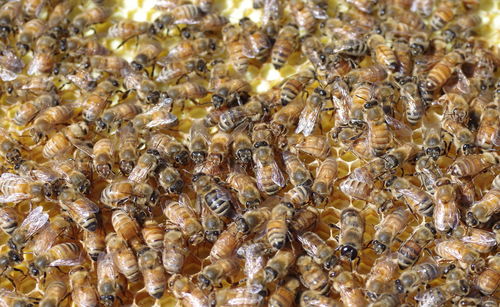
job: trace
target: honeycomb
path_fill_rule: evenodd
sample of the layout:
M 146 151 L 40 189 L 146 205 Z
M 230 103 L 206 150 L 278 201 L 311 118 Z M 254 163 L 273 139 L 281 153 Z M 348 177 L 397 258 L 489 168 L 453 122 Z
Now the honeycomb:
M 335 249 L 338 245 L 336 239 L 338 231 L 328 225 L 339 223 L 339 215 L 342 210 L 351 206 L 361 210 L 366 223 L 363 239 L 364 244 L 372 241 L 376 226 L 382 221 L 380 215 L 375 207 L 363 201 L 352 199 L 341 192 L 338 186 L 341 180 L 337 180 L 330 201 L 320 209 L 320 222 L 315 231 Z M 263 93 L 279 84 L 286 78 L 308 65 L 306 59 L 295 52 L 282 69 L 278 71 L 268 62 L 259 67 L 251 66 L 245 76 L 252 86 L 255 93 Z M 155 9 L 156 0 L 117 0 L 112 2 L 105 1 L 105 5 L 112 5 L 114 12 L 107 22 L 93 27 L 97 33 L 106 33 L 107 29 L 114 20 L 125 18 L 141 21 L 154 21 L 162 12 Z M 500 2 L 493 0 L 481 0 L 479 10 L 483 23 L 478 29 L 479 35 L 500 49 Z M 212 109 L 202 105 L 210 100 L 206 97 L 199 102 L 202 107 L 187 101 L 185 107 L 174 107 L 173 112 L 179 119 L 179 125 L 168 132 L 180 140 L 186 140 L 193 119 L 203 118 Z M 248 17 L 257 23 L 261 20 L 262 10 L 253 9 L 252 1 L 244 0 L 224 1 L 214 0 L 214 9 L 230 19 L 230 23 L 237 23 L 242 17 Z M 144 289 L 143 281 L 129 285 L 127 296 L 123 298 L 123 305 L 152 306 L 174 306 L 177 302 L 168 290 L 160 300 L 154 300 Z M 16 289 L 6 278 L 0 278 L 0 288 L 16 291 L 34 297 L 43 297 L 43 286 L 32 278 L 14 272 L 10 274 L 16 283 Z M 338 168 L 338 178 L 343 178 L 367 162 L 350 152 L 337 147 L 332 147 L 331 155 L 337 158 Z M 193 249 L 182 271 L 184 275 L 195 274 L 204 266 L 204 260 L 210 252 L 211 244 L 203 243 Z M 99 40 L 107 47 L 130 62 L 137 49 L 137 40 L 132 39 L 119 48 L 122 41 L 101 35 Z M 352 264 L 342 263 L 346 270 L 354 270 L 362 278 L 366 277 L 378 256 L 371 248 L 366 248 L 361 251 L 360 263 L 353 269 Z M 0 111 L 1 126 L 8 131 L 22 131 L 18 126 L 12 126 L 11 121 L 16 109 L 8 99 L 2 98 L 3 107 Z M 474 181 L 479 195 L 488 189 L 495 175 L 487 172 L 478 176 Z M 322 130 L 327 131 L 333 127 L 333 111 L 327 111 L 322 114 Z M 424 127 L 419 125 L 414 128 L 410 139 L 406 140 L 421 145 L 423 136 Z M 402 243 L 411 235 L 413 229 L 422 221 L 412 218 L 409 227 L 397 237 Z M 42 205 L 51 218 L 60 214 L 60 208 L 55 203 L 45 202 Z M 89 198 L 98 200 L 106 182 L 93 182 L 93 189 Z M 33 206 L 28 202 L 22 202 L 16 206 L 16 210 L 24 217 Z M 436 109 L 434 113 L 426 113 L 429 122 L 439 122 L 442 118 L 442 110 Z M 78 95 L 70 88 L 62 90 L 62 96 L 69 101 L 79 99 Z M 88 1 L 80 4 L 78 9 L 72 11 L 69 17 L 73 17 L 78 13 L 94 6 L 92 2 Z M 42 161 L 41 148 L 37 147 L 31 150 L 29 158 L 35 161 Z M 104 225 L 107 232 L 113 231 L 110 221 L 110 211 L 103 210 Z M 337 7 L 341 11 L 347 11 L 349 7 L 342 1 L 330 0 L 330 7 Z M 318 165 L 318 161 L 302 156 L 313 175 Z M 7 243 L 9 236 L 0 231 L 1 252 L 8 251 Z M 17 267 L 26 272 L 28 268 L 24 265 L 33 259 L 28 247 L 24 256 L 26 261 Z M 177 29 L 173 29 L 170 34 L 173 38 L 165 45 L 166 49 L 177 42 L 175 38 Z M 446 157 L 440 160 L 441 167 L 449 166 L 451 159 Z M 59 306 L 73 306 L 70 295 Z M 84 264 L 92 271 L 96 269 L 96 263 L 88 261 Z M 410 166 L 404 171 L 410 174 L 414 172 L 414 168 Z M 396 251 L 400 243 L 395 242 L 391 249 Z M 332 291 L 332 298 L 339 298 L 338 292 Z M 417 178 L 409 178 L 413 183 L 418 184 Z M 3 170 L 9 170 L 9 165 L 2 165 Z M 498 290 L 492 295 L 500 299 Z M 432 285 L 439 285 L 443 281 L 437 280 Z M 190 197 L 194 200 L 194 193 L 190 192 Z M 309 89 L 314 88 L 318 83 L 311 85 Z M 163 222 L 164 218 L 158 217 L 158 221 Z M 407 303 L 416 303 L 410 298 Z M 283 195 L 286 189 L 279 193 Z M 432 243 L 428 248 L 432 250 Z M 118 103 L 117 98 L 113 103 Z M 29 61 L 29 55 L 25 58 Z M 82 239 L 79 233 L 78 239 Z

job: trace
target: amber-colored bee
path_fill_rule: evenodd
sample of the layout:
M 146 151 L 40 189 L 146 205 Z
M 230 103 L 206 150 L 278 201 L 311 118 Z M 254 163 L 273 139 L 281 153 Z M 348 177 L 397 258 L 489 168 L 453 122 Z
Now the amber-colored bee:
M 8 132 L 0 128 L 1 135 L 0 136 L 0 155 L 4 158 L 6 162 L 13 164 L 19 163 L 22 159 L 20 148 L 21 150 L 22 148 L 18 142 L 12 138 L 10 136 Z
M 222 28 L 222 33 L 223 41 L 226 47 L 229 57 L 229 59 L 235 68 L 238 73 L 243 74 L 247 71 L 249 64 L 249 59 L 245 56 L 244 51 L 245 46 L 241 36 L 240 30 L 235 25 L 229 24 Z
M 398 269 L 397 262 L 395 259 L 394 254 L 391 254 L 386 257 L 381 257 L 376 260 L 369 273 L 365 285 L 367 295 L 370 299 L 375 300 L 383 293 L 391 289 L 390 282 L 396 277 L 397 269 Z
M 192 180 L 194 187 L 194 189 L 200 199 L 201 199 L 202 203 L 212 210 L 216 215 L 221 216 L 231 217 L 234 213 L 234 202 L 228 190 L 221 185 L 216 182 L 214 178 L 202 173 L 198 173 L 193 176 Z
M 455 15 L 455 11 L 452 3 L 447 1 L 446 1 L 437 7 L 432 16 L 430 22 L 430 24 L 435 31 L 444 28 L 450 21 L 454 19 Z
M 444 85 L 451 75 L 453 71 L 455 66 L 462 63 L 464 59 L 463 54 L 458 51 L 452 51 L 444 56 L 429 72 L 425 81 L 425 85 L 428 90 L 435 90 L 440 88 Z
M 254 178 L 241 172 L 231 172 L 226 180 L 231 187 L 238 192 L 238 200 L 248 208 L 256 207 L 260 204 L 261 200 L 260 193 L 256 185 Z
M 163 248 L 164 230 L 154 219 L 149 219 L 144 222 L 143 228 L 141 229 L 142 235 L 147 246 L 153 249 L 160 250 Z
M 292 24 L 288 24 L 281 28 L 276 39 L 276 41 L 272 49 L 271 54 L 272 63 L 275 69 L 279 70 L 286 62 L 288 58 L 296 49 L 298 45 L 298 40 L 299 34 L 297 26 Z
M 97 229 L 98 221 L 99 207 L 93 202 L 89 199 L 80 194 L 73 189 L 69 188 L 70 189 L 64 189 L 59 195 L 59 202 L 61 207 L 79 226 L 88 231 L 94 231 Z
M 202 306 L 210 305 L 211 303 L 210 299 L 207 297 L 206 293 L 195 284 L 188 277 L 178 274 L 173 274 L 168 281 L 168 285 L 170 290 L 177 299 L 181 300 L 183 304 L 189 304 L 194 305 L 199 304 Z
M 425 262 L 425 263 L 418 264 L 413 267 L 409 269 L 404 271 L 399 278 L 395 282 L 396 289 L 399 293 L 412 292 L 416 289 L 421 285 L 429 282 L 441 276 L 442 272 L 440 268 L 434 263 Z
M 416 212 L 424 216 L 432 216 L 434 208 L 434 201 L 431 195 L 426 192 L 418 187 L 414 185 L 407 179 L 402 177 L 400 178 L 396 178 L 387 183 L 387 185 L 391 190 L 394 196 L 399 198 L 403 197 L 408 205 Z
M 156 80 L 160 82 L 169 82 L 180 79 L 191 74 L 191 73 L 195 73 L 200 75 L 206 73 L 207 69 L 206 64 L 204 60 L 199 58 L 193 58 L 182 61 L 170 62 L 165 65 L 160 72 Z
M 99 254 L 105 251 L 106 247 L 105 236 L 106 236 L 105 231 L 102 220 L 98 219 L 96 230 L 92 232 L 90 231 L 83 231 L 83 238 L 82 243 L 84 248 L 89 256 L 93 261 L 97 261 Z
M 75 114 L 75 105 L 69 104 L 51 107 L 46 109 L 34 120 L 29 132 L 34 142 L 37 143 L 52 129 L 56 126 L 55 125 L 67 123 Z
M 325 159 L 318 168 L 313 184 L 311 188 L 312 192 L 312 197 L 316 206 L 318 206 L 329 198 L 333 192 L 333 184 L 336 179 L 337 175 L 337 163 L 335 158 L 331 157 Z
M 110 96 L 116 91 L 119 84 L 116 80 L 112 79 L 106 79 L 98 84 L 94 91 L 84 98 L 82 107 L 84 108 L 82 116 L 86 121 L 92 122 L 97 120 L 107 106 L 108 105 Z
M 187 242 L 182 232 L 172 229 L 166 232 L 164 236 L 163 243 L 163 249 L 162 253 L 163 257 L 163 265 L 167 273 L 171 274 L 175 274 L 181 271 L 188 253 L 188 249 Z
M 296 263 L 301 279 L 302 283 L 310 290 L 317 291 L 323 295 L 329 293 L 330 287 L 327 273 L 325 273 L 319 265 L 313 261 L 312 257 L 308 256 L 302 256 L 297 259 Z
M 500 145 L 500 128 L 499 130 L 500 123 L 499 119 L 500 117 L 500 113 L 497 106 L 489 103 L 482 112 L 476 137 L 476 145 L 484 149 L 492 149 Z
M 381 65 L 394 72 L 398 67 L 398 61 L 394 52 L 386 43 L 384 38 L 379 35 L 373 35 L 368 39 L 367 43 L 374 53 L 376 61 Z
M 443 36 L 444 36 L 447 42 L 451 42 L 457 38 L 467 37 L 471 35 L 475 28 L 481 25 L 482 21 L 480 16 L 476 14 L 468 14 L 454 19 L 452 23 L 451 21 L 443 32 Z M 435 16 L 439 15 L 436 11 Z
M 294 216 L 290 222 L 290 229 L 296 233 L 299 233 L 305 231 L 312 231 L 315 229 L 319 219 L 319 212 L 313 207 L 307 207 L 297 211 Z
M 104 178 L 108 178 L 111 175 L 114 162 L 114 147 L 110 138 L 104 138 L 99 140 L 94 144 L 93 151 L 94 160 L 93 161 L 94 167 L 98 175 Z
M 163 158 L 172 163 L 183 165 L 187 164 L 189 159 L 189 153 L 185 146 L 178 141 L 174 138 L 168 135 L 164 134 L 153 134 L 150 139 L 148 143 L 148 147 L 152 149 L 159 151 Z
M 323 266 L 327 270 L 333 268 L 338 261 L 338 258 L 334 254 L 335 250 L 331 247 L 320 237 L 316 233 L 308 231 L 310 232 L 305 232 L 297 236 L 298 241 L 302 244 L 302 246 L 308 255 L 318 264 Z
M 308 307 L 319 306 L 324 306 L 339 307 L 343 305 L 338 301 L 328 296 L 322 295 L 319 292 L 310 290 L 306 290 L 301 293 L 300 298 L 300 306 Z
M 239 227 L 238 223 L 230 223 L 227 227 L 220 235 L 214 243 L 210 251 L 210 259 L 213 263 L 221 259 L 227 258 L 233 256 L 236 252 L 243 242 L 244 238 L 244 234 L 239 231 Z
M 94 55 L 90 57 L 90 63 L 91 67 L 97 70 L 104 71 L 114 75 L 118 75 L 125 69 L 129 68 L 128 62 L 124 59 L 118 56 L 112 55 Z
M 345 77 L 347 84 L 354 84 L 361 81 L 372 82 L 376 82 L 384 80 L 388 75 L 385 68 L 381 65 L 376 64 L 369 66 L 355 69 L 349 72 Z
M 340 297 L 343 303 L 349 306 L 367 306 L 368 304 L 366 300 L 362 289 L 357 278 L 352 273 L 347 271 L 343 271 L 333 279 L 333 286 L 336 291 L 340 293 Z
M 198 83 L 189 82 L 185 82 L 179 85 L 171 86 L 167 91 L 167 96 L 174 100 L 195 99 L 199 99 L 204 97 L 208 94 L 207 90 L 203 86 Z
M 0 303 L 4 306 L 34 306 L 38 304 L 39 302 L 39 298 L 30 297 L 16 292 L 5 290 L 7 289 L 1 289 L 0 292 Z
M 373 155 L 378 156 L 382 155 L 391 147 L 393 140 L 393 136 L 384 118 L 384 113 L 382 109 L 379 105 L 374 105 L 367 109 L 365 117 L 368 124 L 368 142 Z
M 128 281 L 133 282 L 137 281 L 139 279 L 140 275 L 138 264 L 136 257 L 131 249 L 127 246 L 125 241 L 116 234 L 117 233 L 111 232 L 106 237 L 106 250 L 113 260 L 114 264 L 119 272 L 123 274 L 127 279 Z
M 17 212 L 14 208 L 10 207 L 2 207 L 4 206 L 0 207 L 0 229 L 2 229 L 6 234 L 11 235 L 14 231 L 19 225 L 19 217 Z
M 223 231 L 225 226 L 225 225 L 221 218 L 213 213 L 211 210 L 205 207 L 202 207 L 201 214 L 201 221 L 204 231 L 204 235 L 206 240 L 210 242 L 215 242 Z
M 487 268 L 480 274 L 476 277 L 475 284 L 479 290 L 482 294 L 488 296 L 493 294 L 498 288 L 500 284 L 500 259 L 499 255 L 494 255 L 489 258 Z
M 189 238 L 191 244 L 195 244 L 200 243 L 203 238 L 203 228 L 198 219 L 195 213 L 191 208 L 189 199 L 186 198 L 184 194 L 179 196 L 179 201 L 173 201 L 166 204 L 163 211 L 168 220 L 172 223 L 178 226 L 185 236 Z
M 90 273 L 85 267 L 81 266 L 77 266 L 69 272 L 69 280 L 71 291 L 71 297 L 74 303 L 80 306 L 88 306 L 97 305 L 99 301 L 98 295 L 95 286 L 93 285 Z
M 247 17 L 243 17 L 239 22 L 240 27 L 242 31 L 242 34 L 245 38 L 245 44 L 243 50 L 244 55 L 250 58 L 255 58 L 260 61 L 264 61 L 270 53 L 272 46 L 271 40 L 269 36 L 250 19 Z
M 459 216 L 457 200 L 457 191 L 455 186 L 448 178 L 444 177 L 436 181 L 436 189 L 434 197 L 435 201 L 434 214 L 433 212 L 434 222 L 437 230 L 441 232 L 449 232 L 456 228 L 459 220 Z
M 81 249 L 79 245 L 74 243 L 62 243 L 53 246 L 41 254 L 35 257 L 33 262 L 29 264 L 29 267 L 28 267 L 30 275 L 34 277 L 38 277 L 42 273 L 47 272 L 50 266 L 71 266 L 76 265 L 81 263 L 82 259 L 81 260 L 82 253 Z
M 135 166 L 135 161 L 137 160 L 138 154 L 137 148 L 139 144 L 138 136 L 135 129 L 132 125 L 125 125 L 120 128 L 118 132 L 118 136 L 120 140 L 120 145 L 117 149 L 118 153 L 120 171 L 127 177 Z
M 399 248 L 397 254 L 399 268 L 403 270 L 415 264 L 419 258 L 422 251 L 428 243 L 435 239 L 436 231 L 432 225 L 427 223 L 416 228 L 413 232 L 410 238 L 403 244 Z
M 167 286 L 167 277 L 158 252 L 152 249 L 146 247 L 138 252 L 138 257 L 139 267 L 141 271 L 144 278 L 144 282 L 146 291 L 154 298 L 159 299 L 163 296 Z
M 197 6 L 193 4 L 185 4 L 176 6 L 156 19 L 154 22 L 155 27 L 159 30 L 162 30 L 167 27 L 171 25 L 180 24 L 196 24 L 203 15 L 203 11 Z
M 158 63 L 163 65 L 164 67 L 167 62 L 179 61 L 193 57 L 202 56 L 215 52 L 217 48 L 217 43 L 215 40 L 207 38 L 199 38 L 194 40 L 185 40 L 181 41 L 178 45 L 172 47 L 169 52 L 165 57 L 158 60 Z
M 283 202 L 291 205 L 296 208 L 299 208 L 306 204 L 310 200 L 311 194 L 309 187 L 301 185 L 297 185 L 299 186 L 295 186 L 288 191 L 283 195 Z
M 251 87 L 249 83 L 242 79 L 230 79 L 219 83 L 213 91 L 212 100 L 214 107 L 219 108 L 224 106 L 243 105 L 247 101 Z
M 306 2 L 300 1 L 293 1 L 290 6 L 295 23 L 299 26 L 299 29 L 303 32 L 311 33 L 315 30 L 317 23 L 317 17 L 321 17 L 321 19 L 326 19 L 326 16 L 320 16 L 314 9 L 313 11 L 313 6 Z
M 269 306 L 274 307 L 279 307 L 292 306 L 295 300 L 296 295 L 298 290 L 300 286 L 300 282 L 295 278 L 292 277 L 287 280 L 272 293 L 269 299 Z
M 245 212 L 242 217 L 235 221 L 238 227 L 238 230 L 245 234 L 252 233 L 256 233 L 262 230 L 271 217 L 271 211 L 266 208 L 258 208 L 260 209 L 255 209 Z
M 131 63 L 131 66 L 134 70 L 138 71 L 142 70 L 146 67 L 153 65 L 155 60 L 162 51 L 163 50 L 160 44 L 156 41 L 152 39 L 141 40 L 138 51 Z M 159 76 L 157 81 L 161 81 Z M 159 74 L 162 75 L 162 73 Z
M 281 104 L 285 106 L 294 101 L 294 107 L 290 107 L 282 111 L 277 111 L 286 114 L 289 112 L 291 116 L 289 117 L 293 118 L 299 115 L 295 115 L 295 112 L 299 113 L 303 109 L 303 105 L 304 101 L 300 99 L 295 100 L 295 99 L 310 82 L 315 78 L 315 74 L 314 70 L 310 69 L 306 69 L 291 76 L 284 81 L 281 86 L 280 94 L 280 98 Z M 294 121 L 292 120 L 288 125 L 291 125 Z M 283 125 L 285 121 L 281 121 Z M 281 116 L 275 115 L 279 118 Z
M 500 158 L 494 153 L 490 153 L 486 152 L 486 153 L 463 156 L 458 157 L 450 166 L 448 170 L 448 173 L 453 176 L 459 177 L 474 176 L 478 174 L 482 171 L 494 165 L 498 164 Z
M 112 38 L 119 38 L 125 41 L 121 45 L 126 41 L 134 37 L 150 32 L 153 27 L 151 23 L 145 22 L 138 22 L 131 20 L 122 20 L 112 25 L 108 30 L 108 36 Z
M 59 132 L 54 135 L 48 139 L 43 148 L 42 153 L 44 158 L 49 159 L 60 156 L 68 151 L 73 148 L 74 144 L 78 146 L 80 140 L 88 134 L 89 130 L 88 125 L 84 122 L 78 122 L 64 128 Z
M 33 100 L 24 103 L 20 105 L 15 114 L 12 120 L 17 125 L 22 126 L 26 125 L 34 119 L 36 115 L 48 108 L 53 107 L 59 104 L 59 100 L 57 96 L 52 95 L 48 94 L 43 95 L 39 96 Z
M 475 272 L 481 271 L 484 266 L 484 261 L 479 254 L 466 244 L 459 240 L 455 239 L 450 239 L 452 240 L 448 240 L 437 242 L 434 249 L 436 254 L 446 260 L 452 261 L 456 261 L 461 268 L 465 269 L 470 269 Z
M 47 277 L 45 282 L 45 286 L 44 295 L 40 302 L 40 306 L 58 306 L 68 293 L 69 294 L 67 282 L 67 277 L 60 272 L 53 268 L 47 272 Z
M 105 22 L 112 12 L 110 8 L 99 6 L 97 6 L 84 11 L 78 15 L 73 18 L 72 23 L 70 27 L 70 31 L 75 34 L 81 33 L 89 26 L 96 24 Z
M 309 171 L 296 154 L 294 154 L 286 150 L 283 154 L 283 159 L 286 169 L 286 171 L 293 186 L 297 186 L 301 185 L 306 186 L 311 186 L 313 182 L 312 176 Z
M 425 32 L 416 32 L 410 37 L 409 44 L 410 48 L 410 52 L 413 56 L 417 56 L 422 54 L 426 51 L 429 46 L 429 38 L 427 33 Z
M 480 223 L 484 223 L 491 219 L 492 216 L 500 211 L 499 198 L 500 200 L 500 190 L 492 188 L 478 201 L 472 204 L 468 211 L 466 215 L 466 222 L 469 226 L 476 227 Z
M 233 140 L 232 145 L 232 150 L 236 160 L 242 163 L 249 163 L 252 159 L 252 154 L 253 146 L 249 134 L 244 131 L 235 131 L 232 136 Z
M 107 56 L 111 54 L 111 51 L 105 47 L 95 38 L 83 38 L 75 36 L 61 39 L 59 43 L 59 48 L 61 52 L 64 52 L 71 56 L 75 57 L 84 56 Z M 85 65 L 89 65 L 86 62 Z
M 312 64 L 316 71 L 325 67 L 327 60 L 327 56 L 324 51 L 324 47 L 320 40 L 316 37 L 311 35 L 307 35 L 301 38 L 301 50 L 302 52 Z
M 287 239 L 288 231 L 288 222 L 292 217 L 294 213 L 294 209 L 292 205 L 284 203 L 280 203 L 272 209 L 270 218 L 266 226 L 266 232 L 267 240 L 272 247 L 279 250 L 284 247 Z
M 107 109 L 102 113 L 101 117 L 96 120 L 96 129 L 98 132 L 106 130 L 111 128 L 125 120 L 129 120 L 133 118 L 142 112 L 141 106 L 135 102 L 131 101 L 122 103 Z
M 18 41 L 16 45 L 21 55 L 26 54 L 30 50 L 32 43 L 38 39 L 45 31 L 46 24 L 44 20 L 35 18 L 25 23 L 22 28 L 19 34 Z
M 401 91 L 401 98 L 405 106 L 406 119 L 410 124 L 415 125 L 420 121 L 424 114 L 425 108 L 424 103 L 420 97 L 419 97 L 417 85 L 413 82 L 408 82 L 402 86 Z
M 0 32 L 0 36 L 4 38 L 7 37 L 10 33 L 14 31 L 13 26 L 15 20 L 18 16 L 21 10 L 21 2 L 15 1 L 13 2 L 7 2 L 3 4 L 0 8 L 0 24 L 2 28 Z
M 278 250 L 278 252 L 271 258 L 267 261 L 265 269 L 265 279 L 267 282 L 271 282 L 275 280 L 278 280 L 286 276 L 290 267 L 295 263 L 296 257 L 295 253 L 290 250 Z
M 257 185 L 261 191 L 269 195 L 277 193 L 285 184 L 284 178 L 281 171 L 278 166 L 274 156 L 273 150 L 268 146 L 260 146 L 262 147 L 255 148 L 253 152 L 253 160 L 256 166 L 256 173 Z
M 235 258 L 224 258 L 217 261 L 210 265 L 206 266 L 198 276 L 199 283 L 202 288 L 206 288 L 212 285 L 216 285 L 220 284 L 221 280 L 228 277 L 228 276 L 232 276 L 240 270 L 240 266 L 239 261 Z
M 396 209 L 386 216 L 385 216 L 380 225 L 376 228 L 376 232 L 372 243 L 374 249 L 377 254 L 380 254 L 390 247 L 393 241 L 397 236 L 400 233 L 405 229 L 408 224 L 410 216 L 410 212 L 408 210 L 401 208 L 396 208 Z
M 414 159 L 420 151 L 419 147 L 413 143 L 407 142 L 396 148 L 390 150 L 383 156 L 384 164 L 385 169 L 390 170 L 398 167 L 402 167 L 405 163 L 414 160 Z
M 0 203 L 4 203 L 11 202 L 17 203 L 23 200 L 29 199 L 33 201 L 40 201 L 46 197 L 51 197 L 54 193 L 50 184 L 45 184 L 40 182 L 36 182 L 24 177 L 11 173 L 5 173 L 1 174 L 0 181 L 0 192 L 4 195 L 0 197 Z
M 359 252 L 362 248 L 363 236 L 365 225 L 364 219 L 356 209 L 352 208 L 347 208 L 342 211 L 340 217 L 340 229 L 339 248 L 342 256 L 346 257 L 352 261 L 357 257 Z
M 112 259 L 111 255 L 102 253 L 99 257 L 97 264 L 97 290 L 99 297 L 99 301 L 105 306 L 114 306 L 116 301 L 122 301 L 121 297 L 124 293 L 127 287 L 127 281 L 124 276 L 119 273 Z

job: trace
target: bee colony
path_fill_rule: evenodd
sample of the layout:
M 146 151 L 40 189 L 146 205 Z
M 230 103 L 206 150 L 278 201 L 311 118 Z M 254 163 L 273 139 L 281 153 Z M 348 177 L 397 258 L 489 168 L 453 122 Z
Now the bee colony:
M 499 2 L 484 0 L 265 0 L 245 1 L 185 0 L 150 0 L 133 4 L 108 0 L 80 1 L 3 0 L 0 9 L 1 146 L 0 207 L 0 306 L 406 306 L 499 306 L 500 256 L 496 251 L 500 236 L 500 147 Z

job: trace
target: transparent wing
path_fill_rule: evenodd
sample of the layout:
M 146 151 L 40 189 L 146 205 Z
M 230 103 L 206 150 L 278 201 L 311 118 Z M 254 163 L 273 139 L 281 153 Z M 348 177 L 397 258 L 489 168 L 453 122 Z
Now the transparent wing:
M 392 128 L 398 136 L 403 137 L 411 137 L 412 133 L 412 129 L 402 122 L 390 116 L 386 115 L 385 116 L 385 120 L 388 125 L 392 127 Z
M 11 173 L 4 173 L 0 176 L 0 180 L 13 180 L 20 181 L 20 183 L 27 183 L 28 181 L 27 179 L 17 174 Z
M 295 131 L 295 133 L 301 133 L 305 136 L 307 136 L 311 134 L 314 129 L 317 120 L 319 115 L 320 109 L 319 107 L 306 106 L 302 112 L 300 117 L 299 120 L 298 125 Z
M 14 194 L 0 196 L 0 203 L 7 203 L 12 202 L 16 203 L 24 200 L 31 199 L 31 195 L 30 194 L 18 193 L 12 193 Z
M 31 237 L 43 227 L 49 220 L 49 216 L 47 213 L 43 212 L 43 207 L 39 206 L 38 206 L 29 213 L 24 220 L 20 227 L 21 229 L 25 229 L 27 237 Z
M 263 15 L 262 20 L 262 24 L 264 25 L 268 24 L 271 20 L 279 20 L 281 15 L 281 11 L 282 9 L 280 5 L 280 1 L 278 0 L 265 0 L 264 3 Z
M 2 67 L 0 67 L 0 77 L 2 80 L 2 81 L 6 82 L 14 80 L 18 77 L 18 74 L 15 73 Z
M 496 235 L 492 232 L 487 231 L 478 229 L 471 229 L 472 233 L 471 235 L 465 236 L 461 238 L 462 242 L 475 244 L 487 247 L 492 247 L 496 245 L 497 244 L 495 236 Z
M 310 4 L 309 7 L 314 17 L 314 18 L 324 20 L 322 19 L 326 19 L 329 17 L 326 11 L 322 8 L 317 5 L 313 4 Z
M 171 126 L 177 123 L 179 121 L 178 120 L 177 116 L 172 113 L 166 111 L 162 112 L 162 116 L 158 118 L 155 118 L 147 123 L 146 126 L 148 128 L 153 128 L 161 126 L 166 127 Z
M 83 263 L 83 258 L 81 254 L 78 258 L 68 259 L 58 259 L 54 261 L 49 264 L 51 266 L 74 266 Z
M 104 253 L 100 253 L 98 257 L 97 264 L 97 276 L 102 279 L 107 277 L 110 278 L 115 278 L 118 276 L 118 272 L 113 261 L 112 256 L 111 254 Z
M 32 240 L 33 244 L 31 248 L 34 254 L 35 255 L 39 255 L 48 250 L 53 244 L 56 240 L 59 234 L 55 232 L 52 228 L 48 222 L 45 227 L 41 230 L 34 240 Z
M 272 166 L 272 179 L 274 183 L 281 187 L 284 187 L 285 185 L 285 180 L 283 175 L 276 161 L 273 161 L 270 165 L 271 168 Z

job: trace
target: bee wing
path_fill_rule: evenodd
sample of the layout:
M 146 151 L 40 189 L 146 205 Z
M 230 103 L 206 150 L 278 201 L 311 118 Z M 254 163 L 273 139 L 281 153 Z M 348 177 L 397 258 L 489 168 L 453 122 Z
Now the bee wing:
M 165 114 L 163 118 L 157 118 L 150 121 L 146 124 L 147 129 L 148 128 L 154 128 L 159 126 L 162 127 L 167 127 L 175 125 L 179 122 L 177 116 L 172 113 L 169 112 Z
M 83 258 L 81 254 L 78 258 L 66 259 L 59 259 L 55 260 L 48 265 L 50 266 L 74 266 L 83 263 Z
M 129 175 L 128 180 L 130 180 L 136 182 L 144 182 L 147 177 L 150 171 L 150 168 L 146 167 L 142 167 L 139 165 L 135 165 L 133 169 Z
M 193 211 L 193 208 L 191 204 L 192 203 L 190 198 L 189 197 L 186 193 L 181 193 L 179 196 L 179 201 L 178 199 L 179 204 L 180 204 L 185 207 L 189 210 Z
M 0 176 L 0 180 L 18 180 L 22 182 L 22 183 L 26 183 L 28 182 L 27 178 L 23 178 L 23 177 L 17 174 L 11 173 L 4 173 Z
M 299 120 L 298 125 L 295 131 L 296 134 L 301 133 L 305 136 L 307 136 L 311 134 L 314 129 L 320 111 L 320 107 L 316 107 L 306 106 L 302 111 Z
M 27 237 L 31 237 L 43 227 L 49 220 L 49 216 L 47 213 L 43 212 L 43 207 L 39 206 L 34 209 L 28 214 L 19 228 L 24 229 L 26 229 L 26 233 Z
M 281 187 L 284 187 L 285 185 L 285 180 L 283 175 L 276 161 L 274 161 L 271 163 L 272 171 L 272 179 L 274 183 Z
M 242 52 L 245 57 L 251 58 L 255 58 L 256 56 L 256 55 L 253 48 L 252 47 L 250 40 L 244 40 L 240 43 L 242 43 Z
M 2 67 L 0 67 L 0 77 L 2 80 L 2 81 L 6 82 L 14 80 L 18 77 L 18 74 L 15 73 L 9 70 Z
M 76 148 L 84 153 L 89 156 L 93 158 L 94 157 L 93 153 L 93 149 L 89 146 L 89 143 L 78 140 L 71 138 L 69 139 L 73 146 L 77 147 Z
M 393 128 L 397 136 L 405 138 L 411 137 L 412 133 L 412 129 L 402 122 L 390 116 L 386 115 L 385 116 L 385 120 L 387 124 Z
M 17 203 L 24 200 L 32 198 L 31 197 L 31 195 L 22 193 L 16 193 L 12 194 L 0 196 L 0 203 Z
M 35 255 L 39 255 L 46 251 L 53 245 L 57 238 L 59 234 L 55 232 L 51 226 L 50 227 L 50 223 L 47 223 L 45 227 L 38 233 L 36 237 L 32 242 L 33 242 L 33 246 L 31 248 L 33 252 Z
M 314 17 L 314 18 L 323 20 L 329 18 L 329 17 L 326 11 L 322 8 L 317 5 L 313 4 L 311 4 L 310 6 L 309 4 L 309 9 L 310 9 Z
M 471 87 L 469 79 L 465 76 L 461 68 L 457 68 L 456 71 L 457 75 L 457 79 L 456 83 L 452 82 L 451 85 L 449 82 L 444 85 L 443 89 L 446 94 L 450 93 L 454 93 L 460 95 L 462 95 L 468 101 L 473 97 L 470 97 L 473 91 L 471 91 Z
M 434 222 L 435 226 L 438 231 L 444 231 L 448 229 L 454 229 L 459 221 L 459 213 L 456 205 L 452 203 L 444 204 L 438 201 L 436 201 L 433 214 Z M 445 208 L 449 206 L 452 208 Z
M 97 276 L 102 278 L 103 277 L 108 277 L 112 278 L 114 277 L 118 277 L 118 271 L 113 261 L 112 255 L 111 254 L 103 252 L 99 254 L 97 262 Z
M 262 24 L 264 25 L 268 24 L 271 20 L 276 20 L 280 19 L 282 9 L 280 5 L 280 1 L 278 0 L 265 0 L 264 3 L 263 15 L 262 20 Z
M 478 229 L 473 229 L 472 231 L 477 233 L 475 235 L 465 236 L 461 238 L 461 242 L 475 244 L 487 247 L 492 247 L 496 245 L 497 244 L 496 240 L 495 235 L 493 232 L 485 231 Z

